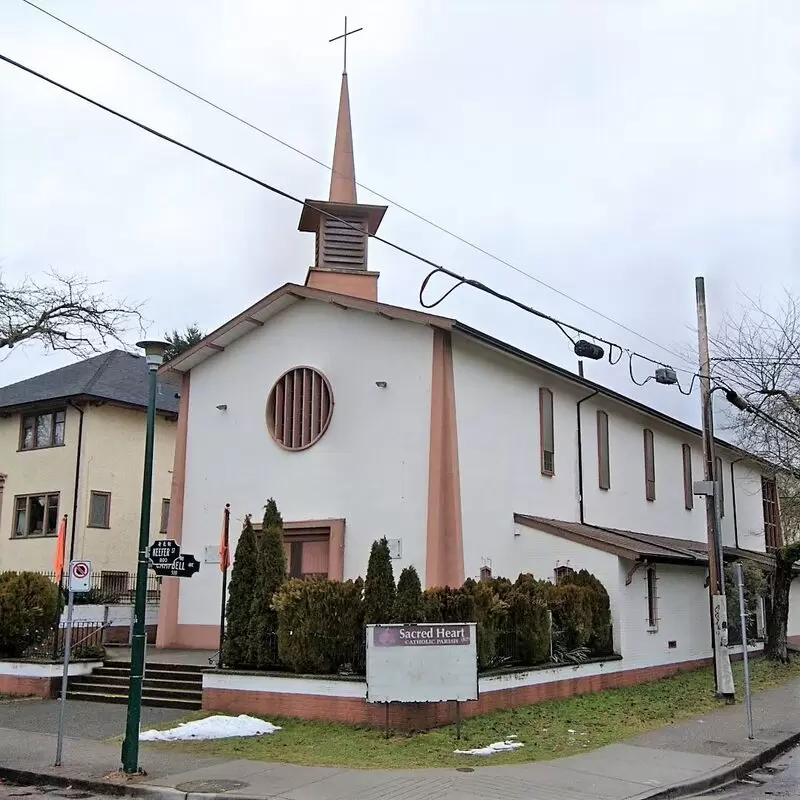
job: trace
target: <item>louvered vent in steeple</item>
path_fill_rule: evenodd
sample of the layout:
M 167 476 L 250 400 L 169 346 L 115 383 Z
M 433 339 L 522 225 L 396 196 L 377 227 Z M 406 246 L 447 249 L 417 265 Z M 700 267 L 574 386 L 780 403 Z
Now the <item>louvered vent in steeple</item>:
M 342 216 L 341 220 L 328 217 L 323 218 L 317 239 L 316 267 L 326 269 L 339 269 L 363 271 L 367 266 L 367 222 L 361 217 Z

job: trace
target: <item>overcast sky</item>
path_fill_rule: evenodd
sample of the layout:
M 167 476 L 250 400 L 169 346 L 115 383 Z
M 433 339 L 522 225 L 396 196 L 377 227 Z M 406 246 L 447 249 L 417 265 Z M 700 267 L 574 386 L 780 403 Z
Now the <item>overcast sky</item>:
M 711 324 L 745 292 L 771 300 L 785 287 L 800 290 L 797 238 L 800 4 L 793 0 L 441 0 L 434 2 L 334 0 L 127 0 L 38 0 L 45 8 L 326 163 L 331 161 L 342 48 L 327 41 L 342 30 L 344 14 L 364 31 L 352 37 L 348 55 L 357 180 L 673 351 L 694 347 L 694 275 L 706 274 Z M 0 64 L 0 268 L 9 283 L 51 267 L 106 280 L 108 292 L 145 302 L 151 336 L 195 322 L 210 331 L 285 281 L 302 283 L 313 256 L 313 236 L 297 232 L 300 207 L 142 132 L 8 65 Z M 327 198 L 329 175 L 323 168 L 180 92 L 17 0 L 1 0 L 0 52 L 301 198 Z M 380 232 L 384 237 L 622 345 L 686 368 L 679 359 L 397 208 L 390 207 Z M 551 325 L 463 287 L 436 309 L 573 370 L 577 363 L 568 343 Z M 381 300 L 415 308 L 425 266 L 372 242 L 369 265 L 380 272 Z M 632 386 L 625 360 L 615 367 L 587 362 L 587 376 L 695 423 L 699 400 L 680 397 L 675 387 Z M 0 366 L 3 385 L 68 363 L 69 357 L 19 347 Z M 359 188 L 361 202 L 383 202 Z

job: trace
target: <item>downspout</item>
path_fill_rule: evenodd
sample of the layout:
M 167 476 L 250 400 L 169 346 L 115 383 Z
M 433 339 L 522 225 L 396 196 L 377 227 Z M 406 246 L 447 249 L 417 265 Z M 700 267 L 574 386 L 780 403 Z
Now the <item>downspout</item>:
M 744 458 L 738 458 L 730 462 L 731 486 L 731 494 L 735 547 L 739 550 L 738 527 L 737 508 L 736 497 L 735 480 L 734 465 L 739 462 L 744 460 Z
M 577 441 L 578 481 L 579 519 L 581 524 L 585 524 L 584 501 L 584 488 L 583 471 L 582 448 L 582 430 L 581 405 L 584 402 L 599 394 L 599 390 L 595 390 L 592 394 L 588 395 L 577 401 L 576 405 L 577 419 Z
M 84 423 L 84 408 L 70 401 L 68 405 L 78 411 L 80 416 L 77 443 L 77 450 L 73 494 L 73 503 L 69 553 L 69 558 L 71 562 L 74 558 L 77 515 L 81 466 L 83 423 Z

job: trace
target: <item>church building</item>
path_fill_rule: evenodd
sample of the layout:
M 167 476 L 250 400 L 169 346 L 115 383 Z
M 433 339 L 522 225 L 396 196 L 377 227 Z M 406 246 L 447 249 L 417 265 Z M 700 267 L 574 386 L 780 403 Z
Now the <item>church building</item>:
M 369 237 L 378 231 L 387 207 L 358 203 L 347 74 L 342 79 L 329 198 L 305 202 L 298 230 L 315 235 L 314 261 L 301 282 L 281 285 L 162 368 L 162 378 L 178 385 L 180 395 L 168 534 L 203 563 L 199 573 L 188 580 L 164 579 L 158 631 L 158 647 L 218 649 L 221 578 L 217 553 L 223 509 L 230 502 L 232 552 L 245 514 L 259 522 L 267 498 L 274 497 L 283 516 L 290 575 L 364 576 L 373 540 L 388 538 L 396 577 L 404 566 L 415 565 L 424 586 L 457 585 L 484 572 L 515 579 L 521 571 L 552 581 L 565 571 L 587 568 L 603 582 L 611 598 L 615 647 L 628 669 L 699 661 L 711 656 L 705 500 L 694 495 L 694 481 L 703 478 L 701 431 L 453 319 L 381 302 L 378 270 L 369 258 Z M 756 459 L 723 441 L 717 441 L 718 469 L 722 479 L 723 542 L 726 559 L 742 557 L 766 563 L 768 550 L 782 543 L 775 484 Z

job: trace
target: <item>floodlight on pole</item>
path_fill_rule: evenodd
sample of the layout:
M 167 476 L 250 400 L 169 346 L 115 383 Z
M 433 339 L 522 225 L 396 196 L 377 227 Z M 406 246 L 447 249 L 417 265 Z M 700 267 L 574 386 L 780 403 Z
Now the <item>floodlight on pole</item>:
M 142 772 L 139 763 L 139 742 L 146 641 L 145 613 L 148 570 L 147 550 L 149 542 L 151 510 L 156 401 L 157 393 L 157 372 L 164 360 L 164 356 L 169 344 L 161 341 L 149 340 L 137 343 L 137 347 L 144 349 L 148 373 L 148 396 L 143 477 L 134 609 L 134 617 L 125 739 L 122 746 L 122 771 L 127 774 L 136 774 Z

